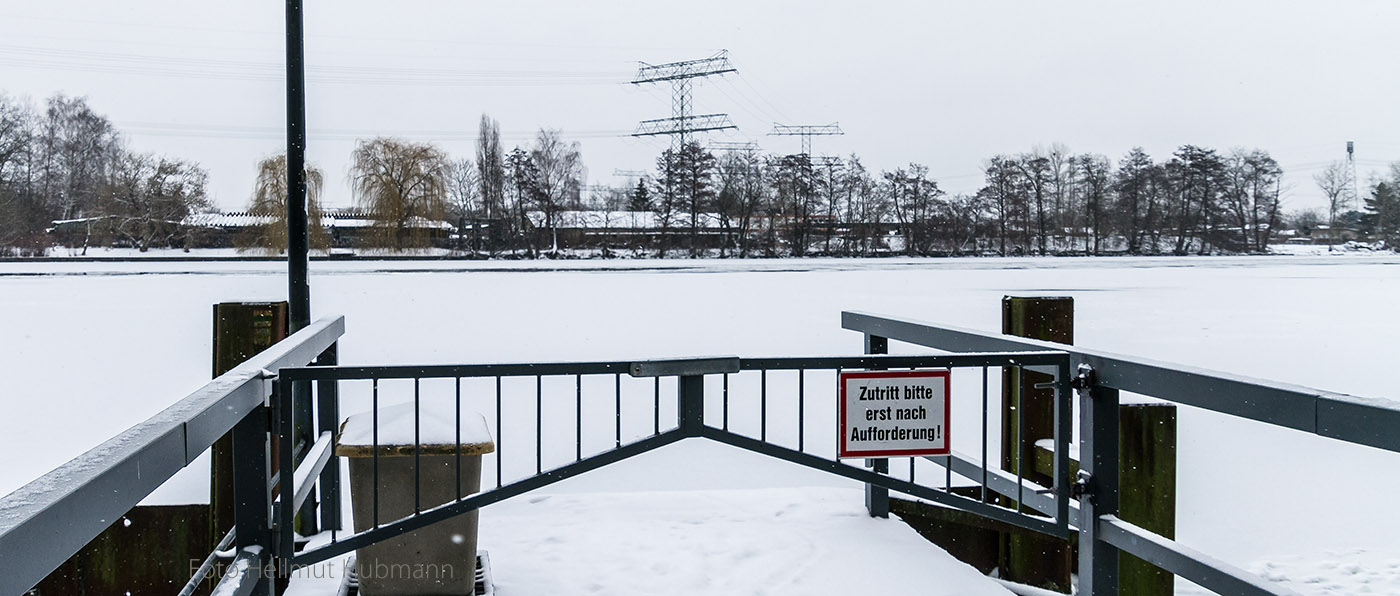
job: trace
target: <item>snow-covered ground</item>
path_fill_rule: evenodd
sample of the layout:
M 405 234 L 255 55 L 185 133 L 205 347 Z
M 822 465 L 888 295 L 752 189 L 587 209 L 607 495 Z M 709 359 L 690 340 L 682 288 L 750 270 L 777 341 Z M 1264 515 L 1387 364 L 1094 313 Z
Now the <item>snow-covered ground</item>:
M 936 547 L 896 520 L 872 519 L 865 514 L 859 488 L 809 488 L 553 494 L 529 495 L 489 507 L 480 518 L 480 546 L 489 552 L 498 595 L 602 594 L 625 596 L 736 594 L 805 596 L 811 594 L 915 594 L 935 596 L 1006 595 L 1010 593 Z M 344 556 L 295 575 L 286 596 L 329 596 L 344 574 Z
M 729 353 L 745 356 L 857 353 L 861 338 L 839 327 L 840 310 L 855 309 L 991 330 L 998 329 L 1001 295 L 1073 295 L 1077 302 L 1077 341 L 1081 345 L 1362 395 L 1397 397 L 1389 372 L 1400 327 L 1393 305 L 1400 292 L 1400 255 L 1339 255 L 1179 258 L 791 259 L 760 261 L 317 262 L 312 264 L 314 312 L 346 314 L 348 331 L 340 354 L 346 363 L 424 363 L 625 359 Z M 280 299 L 286 292 L 280 263 L 156 263 L 0 263 L 0 328 L 6 329 L 5 357 L 0 359 L 6 413 L 0 420 L 0 448 L 26 457 L 9 459 L 0 474 L 0 493 L 7 492 L 166 406 L 208 379 L 210 304 L 223 301 Z M 1305 594 L 1361 593 L 1360 576 L 1374 593 L 1400 594 L 1391 562 L 1400 560 L 1400 521 L 1388 498 L 1400 491 L 1399 456 L 1183 407 L 1180 416 L 1178 539 L 1211 555 L 1273 575 Z M 816 486 L 848 491 L 849 483 L 775 462 L 758 462 L 723 446 L 687 441 L 644 459 L 591 473 L 553 488 L 556 498 L 602 492 L 765 489 Z M 153 497 L 158 502 L 202 500 L 205 483 L 197 463 Z M 507 564 L 483 535 L 483 547 L 492 550 L 500 581 Z

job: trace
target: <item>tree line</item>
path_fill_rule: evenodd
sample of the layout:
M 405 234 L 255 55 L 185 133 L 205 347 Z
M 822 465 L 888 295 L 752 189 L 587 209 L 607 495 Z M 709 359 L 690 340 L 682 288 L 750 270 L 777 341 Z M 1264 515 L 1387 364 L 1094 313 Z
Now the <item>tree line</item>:
M 68 220 L 79 231 L 70 241 L 81 247 L 118 244 L 146 250 L 158 246 L 188 246 L 196 241 L 180 223 L 189 214 L 210 208 L 206 192 L 208 173 L 195 162 L 131 150 L 110 121 L 89 106 L 85 99 L 57 94 L 37 105 L 0 93 L 0 254 L 41 255 L 55 241 L 48 231 L 56 221 Z
M 499 122 L 482 114 L 473 158 L 454 157 L 432 143 L 385 137 L 361 140 L 353 151 L 348 177 L 355 204 L 371 223 L 356 245 L 392 251 L 410 251 L 434 246 L 486 256 L 536 256 L 571 247 L 650 254 L 735 256 L 1033 254 L 1177 254 L 1264 251 L 1282 228 L 1292 225 L 1322 226 L 1322 213 L 1283 213 L 1283 170 L 1267 150 L 1238 148 L 1224 151 L 1188 144 L 1160 160 L 1135 147 L 1115 162 L 1104 155 L 1072 152 L 1060 144 L 985 159 L 980 189 L 948 194 L 926 165 L 916 163 L 881 171 L 868 170 L 859 156 L 766 155 L 753 151 L 711 151 L 693 141 L 661 152 L 651 171 L 622 186 L 588 186 L 580 147 L 557 130 L 541 129 L 532 141 L 507 151 L 501 143 Z M 205 194 L 208 175 L 197 163 L 131 151 L 112 123 L 81 99 L 56 94 L 38 106 L 0 95 L 0 248 L 12 254 L 38 254 L 54 243 L 55 221 L 80 232 L 63 238 L 72 246 L 198 246 L 201 230 L 180 224 L 190 214 L 213 210 Z M 1367 183 L 1367 198 L 1356 197 L 1342 164 L 1333 164 L 1313 178 L 1329 202 L 1324 221 L 1332 226 L 1347 225 L 1395 247 L 1400 223 L 1400 164 Z M 278 155 L 261 161 L 247 210 L 262 221 L 236 239 L 237 246 L 281 251 L 285 248 L 286 160 Z M 324 174 L 307 168 L 312 247 L 325 249 L 333 242 L 322 226 Z M 631 213 L 627 224 L 596 217 L 584 223 L 578 214 Z M 568 233 L 600 222 L 605 229 L 586 236 Z

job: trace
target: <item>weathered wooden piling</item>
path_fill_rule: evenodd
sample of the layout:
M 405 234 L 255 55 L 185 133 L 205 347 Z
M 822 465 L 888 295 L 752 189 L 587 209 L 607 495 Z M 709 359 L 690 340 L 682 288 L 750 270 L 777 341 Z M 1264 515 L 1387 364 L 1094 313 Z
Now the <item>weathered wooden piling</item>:
M 1022 474 L 1029 480 L 1045 486 L 1053 486 L 1053 477 L 1034 470 L 1035 441 L 1055 436 L 1054 389 L 1035 386 L 1053 382 L 1053 375 L 1007 367 L 1003 369 L 1001 422 L 1002 468 L 1010 472 Z M 1074 563 L 1073 551 L 1068 542 L 1029 531 L 1010 531 L 1005 533 L 1001 558 L 1001 577 L 1010 581 L 1061 591 L 1068 592 Z M 1074 302 L 1072 297 L 1021 297 L 1005 296 L 1002 300 L 1002 332 L 1008 335 L 1072 345 L 1074 334 Z M 1015 505 L 1009 499 L 1002 504 Z
M 288 302 L 231 302 L 215 304 L 213 308 L 213 351 L 212 376 L 217 377 L 288 336 Z M 234 514 L 232 450 L 231 433 L 226 435 L 213 444 L 210 481 L 210 551 L 234 525 Z
M 1003 579 L 1068 592 L 1071 573 L 1075 571 L 1077 545 L 957 510 L 900 499 L 890 499 L 890 509 L 931 541 L 985 573 L 997 569 Z M 1177 407 L 1166 403 L 1136 403 L 1120 405 L 1120 518 L 1168 538 L 1175 538 Z M 1002 446 L 1002 468 L 1044 485 L 1053 484 L 1053 453 L 1035 445 L 1035 441 L 1053 437 L 1054 411 L 1052 390 L 1033 388 L 1051 378 L 1034 372 L 1003 371 Z M 1002 300 L 1004 334 L 1069 344 L 1073 341 L 1073 298 L 1007 297 Z M 1124 596 L 1168 596 L 1173 593 L 1173 576 L 1131 555 L 1120 556 L 1120 594 Z M 1071 460 L 1069 475 L 1077 474 L 1077 462 Z M 981 490 L 964 492 L 974 498 Z M 1003 505 L 1015 505 L 1011 500 L 1001 499 Z

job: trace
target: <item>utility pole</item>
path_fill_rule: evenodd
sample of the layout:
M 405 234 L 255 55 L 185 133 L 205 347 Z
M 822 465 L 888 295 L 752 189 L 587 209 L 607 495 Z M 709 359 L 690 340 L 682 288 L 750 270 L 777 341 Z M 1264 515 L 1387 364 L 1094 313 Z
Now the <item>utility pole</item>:
M 687 143 L 692 133 L 736 128 L 725 114 L 694 115 L 691 97 L 692 84 L 694 79 L 738 71 L 729 63 L 727 50 L 722 50 L 714 56 L 703 59 L 655 65 L 639 62 L 639 68 L 633 84 L 671 82 L 673 91 L 672 117 L 641 121 L 632 136 L 670 135 L 672 139 L 672 152 L 676 153 Z
M 292 334 L 310 324 L 310 303 L 308 273 L 307 189 L 305 178 L 305 150 L 306 144 L 304 78 L 303 19 L 302 0 L 286 0 L 286 101 L 288 216 L 288 267 L 290 330 Z

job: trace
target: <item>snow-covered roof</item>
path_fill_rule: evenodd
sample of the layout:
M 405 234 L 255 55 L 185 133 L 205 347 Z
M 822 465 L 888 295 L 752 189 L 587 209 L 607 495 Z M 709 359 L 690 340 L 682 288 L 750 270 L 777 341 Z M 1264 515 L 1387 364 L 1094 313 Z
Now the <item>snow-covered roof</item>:
M 256 215 L 246 211 L 236 212 L 216 212 L 191 214 L 182 219 L 181 224 L 194 227 L 219 228 L 244 228 L 268 224 L 273 219 L 269 216 Z M 373 227 L 375 222 L 366 211 L 356 209 L 336 209 L 323 212 L 321 224 L 329 228 L 348 229 Z M 443 221 L 435 221 L 420 217 L 409 218 L 409 227 L 448 230 L 456 229 L 450 223 Z M 81 219 L 54 221 L 53 225 L 80 223 L 100 218 Z
M 616 228 L 653 229 L 662 227 L 660 218 L 656 213 L 649 211 L 596 211 L 580 210 L 578 211 L 559 211 L 554 214 L 555 226 L 562 228 L 608 229 Z M 719 215 L 715 213 L 700 213 L 700 228 L 721 228 Z M 527 217 L 534 227 L 545 227 L 546 217 L 544 211 L 532 211 L 527 213 Z M 689 227 L 689 213 L 676 213 L 671 219 L 670 224 L 672 228 Z

